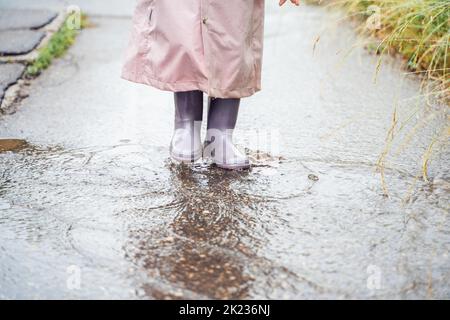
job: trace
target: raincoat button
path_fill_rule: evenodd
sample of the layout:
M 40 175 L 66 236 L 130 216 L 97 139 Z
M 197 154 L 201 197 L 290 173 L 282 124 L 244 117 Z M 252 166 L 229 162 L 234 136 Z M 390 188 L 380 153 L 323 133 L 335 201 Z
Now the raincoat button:
M 206 24 L 208 19 L 206 16 L 205 18 L 203 18 L 202 22 L 203 20 L 203 24 Z

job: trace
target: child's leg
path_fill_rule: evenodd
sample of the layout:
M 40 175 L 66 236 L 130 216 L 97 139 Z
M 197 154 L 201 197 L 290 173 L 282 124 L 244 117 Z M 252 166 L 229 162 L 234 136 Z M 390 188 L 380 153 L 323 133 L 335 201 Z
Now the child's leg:
M 176 160 L 184 162 L 193 162 L 199 159 L 202 154 L 202 149 L 200 133 L 201 133 L 201 124 L 203 112 L 203 93 L 200 91 L 189 91 L 185 92 L 176 92 L 174 95 L 175 109 L 174 134 L 171 142 L 170 151 L 171 156 Z
M 240 103 L 240 99 L 234 99 L 210 98 L 209 103 L 208 118 L 207 133 L 204 154 L 209 157 L 220 167 L 228 169 L 241 169 L 248 168 L 250 165 L 247 156 L 238 150 L 234 145 L 232 141 L 232 137 L 233 131 L 236 125 Z

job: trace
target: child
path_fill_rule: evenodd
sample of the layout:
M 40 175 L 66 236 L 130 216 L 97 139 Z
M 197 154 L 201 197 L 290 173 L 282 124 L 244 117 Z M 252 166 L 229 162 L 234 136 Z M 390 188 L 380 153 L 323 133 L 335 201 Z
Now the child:
M 250 96 L 261 89 L 261 73 L 263 42 L 264 0 L 139 0 L 133 21 L 133 31 L 122 76 L 129 81 L 147 84 L 160 89 L 174 92 L 175 100 L 175 130 L 170 147 L 170 154 L 173 159 L 183 162 L 194 162 L 204 155 L 210 157 L 217 166 L 228 169 L 243 169 L 251 167 L 248 158 L 235 147 L 232 141 L 232 134 L 235 127 L 241 98 Z M 201 144 L 200 133 L 203 110 L 203 92 L 210 97 L 209 101 L 207 131 L 205 144 Z M 290 0 L 294 4 L 299 5 L 299 0 Z M 280 0 L 280 7 L 288 0 Z

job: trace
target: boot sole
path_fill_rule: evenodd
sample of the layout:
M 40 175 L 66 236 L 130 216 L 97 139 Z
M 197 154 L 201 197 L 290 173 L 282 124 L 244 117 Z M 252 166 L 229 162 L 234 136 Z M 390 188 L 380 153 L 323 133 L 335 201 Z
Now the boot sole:
M 238 165 L 232 165 L 222 164 L 214 163 L 217 167 L 228 170 L 245 170 L 250 168 L 251 166 L 250 164 Z
M 170 152 L 170 157 L 174 160 L 183 163 L 193 163 L 200 159 L 202 156 L 202 152 L 201 150 L 198 152 L 191 155 L 192 156 L 177 155 L 171 151 Z

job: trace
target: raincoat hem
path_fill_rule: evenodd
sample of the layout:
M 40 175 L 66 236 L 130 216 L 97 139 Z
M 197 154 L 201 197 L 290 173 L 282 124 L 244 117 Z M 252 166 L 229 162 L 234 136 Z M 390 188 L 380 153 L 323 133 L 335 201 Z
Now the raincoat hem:
M 173 83 L 163 82 L 153 78 L 147 76 L 143 77 L 136 77 L 136 74 L 124 71 L 121 77 L 126 80 L 136 83 L 148 85 L 153 87 L 164 91 L 179 92 L 187 91 L 198 90 L 202 91 L 211 97 L 220 98 L 242 98 L 251 96 L 262 89 L 260 86 L 247 88 L 242 88 L 231 90 L 229 88 L 225 89 L 217 88 L 210 88 L 207 83 L 204 83 L 196 81 L 175 82 Z

